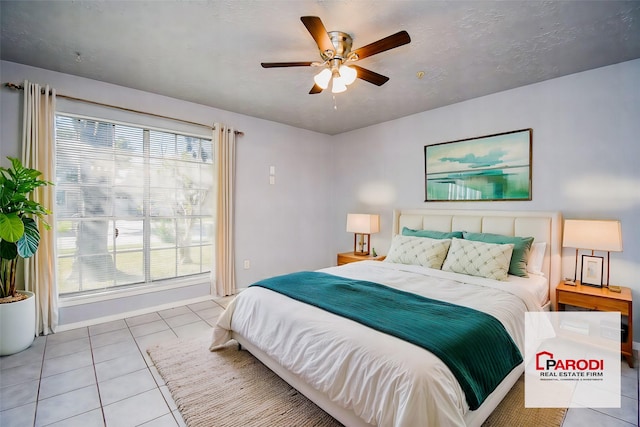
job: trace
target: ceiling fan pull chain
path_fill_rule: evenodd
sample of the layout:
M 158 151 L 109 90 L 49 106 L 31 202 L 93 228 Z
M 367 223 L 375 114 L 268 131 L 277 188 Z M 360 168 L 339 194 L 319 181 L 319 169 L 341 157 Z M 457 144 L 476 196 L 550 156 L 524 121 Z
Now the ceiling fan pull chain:
M 333 95 L 334 107 L 333 106 L 334 110 L 337 110 L 338 109 L 335 95 Z

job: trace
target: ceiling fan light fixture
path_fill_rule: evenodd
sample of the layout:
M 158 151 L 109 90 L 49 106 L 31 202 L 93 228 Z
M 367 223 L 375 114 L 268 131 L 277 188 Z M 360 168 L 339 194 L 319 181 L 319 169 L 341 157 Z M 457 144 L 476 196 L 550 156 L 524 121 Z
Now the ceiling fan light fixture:
M 339 71 L 341 78 L 345 85 L 349 85 L 351 84 L 356 80 L 357 76 L 357 71 L 354 69 L 350 67 L 343 65 L 342 65 L 339 70 Z
M 352 51 L 353 38 L 350 34 L 339 31 L 327 31 L 321 19 L 316 16 L 301 16 L 301 21 L 317 45 L 322 61 L 268 62 L 261 62 L 262 68 L 301 67 L 310 66 L 323 68 L 314 78 L 314 84 L 308 94 L 318 94 L 328 87 L 333 79 L 332 93 L 340 93 L 346 91 L 348 85 L 352 84 L 356 79 L 360 79 L 380 87 L 387 82 L 389 78 L 357 65 L 347 66 L 345 65 L 410 43 L 411 39 L 408 33 L 403 30 Z
M 333 77 L 332 93 L 335 93 L 333 94 L 345 92 L 347 90 L 347 86 L 345 85 L 344 80 L 340 77 Z
M 314 76 L 314 81 L 319 87 L 323 89 L 323 90 L 327 88 L 331 79 L 332 75 L 331 71 L 327 68 L 326 68 L 321 71 L 321 72 Z

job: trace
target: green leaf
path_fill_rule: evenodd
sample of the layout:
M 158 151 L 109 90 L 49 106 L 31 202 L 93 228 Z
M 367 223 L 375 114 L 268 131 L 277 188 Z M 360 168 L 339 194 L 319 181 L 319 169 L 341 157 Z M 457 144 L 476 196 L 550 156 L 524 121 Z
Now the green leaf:
M 7 158 L 11 161 L 12 165 L 12 168 L 17 172 L 19 172 L 24 168 L 21 162 L 18 158 L 8 157 Z
M 16 258 L 18 255 L 17 247 L 16 243 L 9 242 L 3 239 L 0 243 L 0 258 L 6 259 L 10 260 Z
M 34 255 L 38 249 L 40 238 L 40 234 L 36 223 L 33 219 L 29 218 L 23 218 L 24 228 L 24 234 L 22 238 L 17 241 L 17 247 L 18 255 L 24 258 L 28 258 Z
M 22 237 L 24 233 L 24 224 L 20 217 L 15 213 L 0 213 L 0 237 L 3 241 L 14 242 L 18 241 Z
M 39 171 L 34 169 L 27 169 L 26 171 L 25 169 L 25 174 L 30 178 L 35 179 L 41 175 L 43 174 Z
M 38 219 L 46 229 L 50 228 L 44 217 L 51 212 L 42 205 L 30 199 L 29 195 L 40 187 L 53 184 L 38 178 L 43 174 L 36 170 L 23 166 L 19 159 L 8 157 L 12 165 L 9 169 L 0 167 L 0 240 L 2 244 L 3 258 L 10 258 L 15 259 L 18 255 L 24 258 L 32 257 L 38 248 L 40 239 L 37 223 Z

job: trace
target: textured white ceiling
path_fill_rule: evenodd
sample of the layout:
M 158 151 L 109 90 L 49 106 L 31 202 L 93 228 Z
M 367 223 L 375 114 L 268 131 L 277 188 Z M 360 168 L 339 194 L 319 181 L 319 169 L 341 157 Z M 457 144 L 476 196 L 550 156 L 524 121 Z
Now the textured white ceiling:
M 379 0 L 219 1 L 1 1 L 1 59 L 121 85 L 329 134 L 336 134 L 508 89 L 640 57 L 640 1 L 383 1 Z M 403 29 L 409 32 L 412 43 L 362 60 L 357 64 L 391 78 L 381 88 L 359 79 L 344 93 L 333 96 L 329 90 L 317 95 L 308 95 L 317 67 L 262 69 L 259 62 L 315 61 L 320 59 L 315 43 L 299 19 L 304 15 L 320 16 L 328 31 L 337 30 L 352 34 L 354 50 Z M 415 74 L 424 71 L 422 80 Z

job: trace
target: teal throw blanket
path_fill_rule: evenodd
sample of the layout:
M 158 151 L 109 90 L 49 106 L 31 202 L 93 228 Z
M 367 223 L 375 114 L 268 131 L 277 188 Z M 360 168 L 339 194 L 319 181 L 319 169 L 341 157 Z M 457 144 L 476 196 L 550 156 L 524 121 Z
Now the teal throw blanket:
M 501 323 L 492 316 L 476 310 L 424 297 L 367 281 L 350 279 L 320 272 L 300 272 L 266 279 L 250 285 L 266 288 L 357 322 L 427 349 L 441 359 L 454 374 L 466 395 L 467 402 L 472 410 L 476 410 L 502 380 L 523 360 L 517 347 Z

